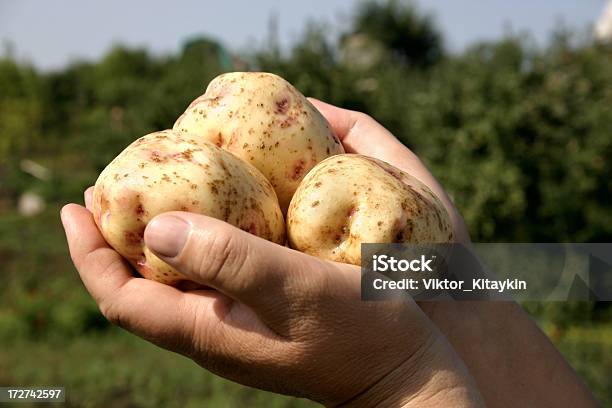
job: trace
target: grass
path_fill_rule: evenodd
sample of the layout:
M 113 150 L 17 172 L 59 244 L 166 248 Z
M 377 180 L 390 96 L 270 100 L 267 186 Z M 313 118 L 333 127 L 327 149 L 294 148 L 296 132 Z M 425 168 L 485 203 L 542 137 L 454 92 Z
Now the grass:
M 26 340 L 12 342 L 9 346 L 10 352 L 0 354 L 0 383 L 15 386 L 30 386 L 39 385 L 64 386 L 66 390 L 66 406 L 73 407 L 199 407 L 203 406 L 226 407 L 258 406 L 275 407 L 305 407 L 315 405 L 309 401 L 282 396 L 239 385 L 222 379 L 204 370 L 187 358 L 168 352 L 119 329 L 112 328 L 101 333 L 67 339 L 57 339 L 44 341 Z

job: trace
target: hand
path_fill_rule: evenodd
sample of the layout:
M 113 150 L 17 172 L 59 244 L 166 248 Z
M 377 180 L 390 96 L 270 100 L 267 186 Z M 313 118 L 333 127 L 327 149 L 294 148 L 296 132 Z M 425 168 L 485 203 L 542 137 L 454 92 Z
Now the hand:
M 470 240 L 464 221 L 444 190 L 435 178 L 418 157 L 398 140 L 385 128 L 369 116 L 363 113 L 339 108 L 313 98 L 308 98 L 323 115 L 331 125 L 333 130 L 340 139 L 347 153 L 356 153 L 380 159 L 412 175 L 431 189 L 434 194 L 439 198 L 450 215 L 455 234 L 455 241 L 467 244 Z
M 572 406 L 597 406 L 589 392 L 562 357 L 516 302 L 461 301 L 457 302 L 422 302 L 418 305 L 447 338 L 470 370 L 488 406 Z M 366 114 L 338 108 L 315 99 L 310 99 L 320 112 L 326 117 L 341 140 L 347 152 L 368 155 L 387 162 L 417 177 L 441 199 L 451 217 L 457 242 L 469 245 L 470 239 L 463 220 L 440 185 L 415 154 L 398 141 L 391 133 Z
M 72 258 L 85 285 L 110 321 L 158 345 L 188 356 L 212 372 L 246 385 L 287 394 L 307 397 L 329 405 L 382 406 L 479 406 L 480 397 L 465 367 L 449 345 L 416 304 L 409 299 L 398 302 L 361 302 L 360 297 L 360 270 L 354 266 L 327 262 L 266 241 L 212 218 L 181 212 L 166 213 L 150 221 L 145 232 L 145 242 L 154 252 L 191 279 L 212 289 L 185 291 L 133 276 L 130 266 L 107 245 L 97 228 L 89 210 L 71 203 L 61 211 Z M 85 202 L 91 201 L 88 190 Z
M 438 331 L 410 298 L 400 302 L 361 302 L 360 297 L 360 275 L 357 267 L 326 262 L 265 241 L 211 218 L 187 213 L 168 213 L 154 219 L 145 230 L 145 243 L 160 256 L 191 279 L 212 289 L 181 292 L 174 288 L 132 276 L 131 268 L 102 238 L 88 210 L 76 205 L 67 205 L 61 213 L 73 260 L 87 288 L 109 320 L 163 347 L 185 354 L 213 372 L 250 386 L 310 398 L 331 405 L 342 403 L 358 405 L 480 405 L 480 397 L 461 361 Z M 458 229 L 463 225 L 443 191 L 415 155 L 406 163 L 400 155 L 395 161 L 385 155 L 402 145 L 379 125 L 362 115 L 315 102 L 328 118 L 347 149 L 351 151 L 373 144 L 362 136 L 364 131 L 381 130 L 388 145 L 383 151 L 360 152 L 380 157 L 417 176 L 441 197 L 449 210 Z M 86 202 L 90 200 L 90 189 L 86 194 Z

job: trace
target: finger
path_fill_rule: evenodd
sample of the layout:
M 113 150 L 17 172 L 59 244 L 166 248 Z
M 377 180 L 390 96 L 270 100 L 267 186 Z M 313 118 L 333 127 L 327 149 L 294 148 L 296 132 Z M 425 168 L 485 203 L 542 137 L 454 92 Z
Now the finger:
M 70 204 L 62 209 L 61 217 L 65 230 L 71 255 L 84 284 L 99 306 L 102 312 L 108 320 L 164 347 L 185 351 L 188 347 L 188 334 L 193 333 L 192 322 L 193 302 L 189 302 L 183 293 L 174 288 L 156 282 L 134 277 L 130 267 L 121 256 L 107 245 L 94 223 L 91 213 L 81 206 Z M 206 303 L 224 302 L 219 296 L 210 295 L 199 308 L 206 307 Z
M 94 188 L 95 187 L 91 186 L 85 190 L 84 195 L 84 200 L 85 206 L 88 210 L 92 211 L 92 206 L 93 192 Z
M 337 107 L 313 98 L 308 98 L 311 102 L 322 114 L 328 121 L 337 137 L 340 139 L 347 152 L 363 154 L 383 160 L 396 150 L 398 147 L 405 148 L 393 135 L 371 117 L 363 113 Z
M 382 160 L 408 173 L 418 179 L 432 190 L 432 191 L 442 202 L 449 214 L 456 234 L 455 240 L 459 242 L 469 242 L 469 235 L 462 218 L 455 208 L 446 192 L 418 156 L 399 141 L 386 129 L 372 118 L 363 113 L 340 108 L 313 98 L 308 98 L 311 102 L 326 118 L 341 141 L 347 152 L 361 154 Z
M 112 322 L 160 346 L 189 356 L 208 369 L 221 375 L 238 380 L 245 378 L 244 367 L 258 362 L 269 363 L 270 357 L 279 353 L 278 347 L 282 347 L 276 334 L 262 323 L 252 311 L 215 290 L 200 290 L 185 293 L 164 284 L 132 276 L 130 269 L 117 252 L 108 247 L 93 221 L 91 214 L 81 206 L 70 204 L 63 208 L 61 215 L 73 260 L 85 285 L 96 301 L 104 315 Z
M 319 284 L 324 275 L 336 276 L 341 279 L 341 268 L 345 274 L 349 268 L 354 280 L 351 290 L 359 295 L 359 272 L 347 265 L 337 266 L 265 240 L 243 231 L 219 220 L 201 215 L 183 212 L 169 212 L 154 218 L 147 226 L 144 236 L 146 245 L 169 264 L 191 279 L 201 284 L 212 287 L 253 308 L 269 324 L 286 320 L 287 309 L 298 302 L 304 297 L 308 296 L 309 290 Z
M 386 129 L 371 117 L 363 113 L 337 107 L 313 98 L 308 98 L 326 118 L 341 141 L 347 152 L 361 154 L 379 159 L 389 163 L 396 167 L 409 173 L 437 192 L 445 194 L 435 179 L 417 156 L 397 139 Z

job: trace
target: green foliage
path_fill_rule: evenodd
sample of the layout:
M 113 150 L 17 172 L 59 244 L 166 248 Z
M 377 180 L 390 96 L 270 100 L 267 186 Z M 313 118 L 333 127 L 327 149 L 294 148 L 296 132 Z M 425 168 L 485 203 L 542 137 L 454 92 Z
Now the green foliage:
M 612 327 L 608 324 L 591 327 L 571 327 L 561 338 L 556 338 L 555 344 L 595 395 L 604 407 L 612 406 L 612 394 L 610 388 L 610 374 L 612 370 L 612 336 Z M 555 331 L 549 333 L 555 340 Z
M 288 54 L 271 47 L 243 57 L 256 63 L 250 68 L 276 72 L 305 93 L 348 108 L 367 111 L 422 157 L 449 192 L 466 220 L 474 241 L 609 241 L 612 237 L 612 173 L 612 49 L 588 43 L 571 46 L 566 36 L 544 49 L 534 49 L 518 38 L 507 38 L 499 42 L 476 45 L 458 56 L 443 55 L 441 37 L 429 18 L 422 16 L 409 2 L 365 2 L 356 11 L 347 32 L 338 39 L 329 38 L 325 25 L 312 23 Z M 155 56 L 144 50 L 116 46 L 98 62 L 73 64 L 59 72 L 43 73 L 7 58 L 0 58 L 0 341 L 13 351 L 0 354 L 0 384 L 63 383 L 70 389 L 69 406 L 157 406 L 226 405 L 307 406 L 301 401 L 277 397 L 219 380 L 180 357 L 163 352 L 106 324 L 79 280 L 68 256 L 58 215 L 62 203 L 82 201 L 82 191 L 94 182 L 101 169 L 125 146 L 150 131 L 169 128 L 191 100 L 203 92 L 207 83 L 221 72 L 235 69 L 237 58 L 209 39 L 193 38 L 177 55 Z M 602 400 L 611 404 L 612 396 L 606 384 L 611 368 L 609 359 L 611 307 L 602 303 L 529 303 L 524 306 L 547 328 L 550 336 Z M 24 191 L 35 191 L 47 201 L 47 210 L 29 219 L 16 213 L 16 201 Z M 41 181 L 21 171 L 21 159 L 32 159 L 50 169 L 51 178 Z M 373 57 L 366 64 L 358 66 L 347 51 L 351 38 Z
M 5 162 L 12 152 L 24 152 L 36 140 L 41 137 L 41 123 L 43 106 L 40 99 L 44 92 L 43 83 L 33 68 L 26 66 L 22 67 L 13 61 L 5 58 L 0 58 L 0 108 L 0 163 Z
M 340 105 L 369 112 L 422 157 L 452 196 L 468 223 L 473 239 L 479 241 L 553 242 L 572 241 L 605 241 L 612 237 L 612 213 L 608 205 L 612 192 L 612 166 L 608 158 L 612 153 L 612 95 L 609 84 L 612 79 L 612 51 L 588 43 L 576 49 L 560 45 L 543 51 L 531 50 L 520 39 L 509 38 L 498 43 L 475 46 L 460 56 L 446 59 L 427 71 L 411 69 L 396 65 L 380 65 L 367 72 L 356 72 L 337 60 L 323 37 L 314 38 L 310 32 L 303 43 L 286 59 L 272 63 L 264 58 L 260 63 L 264 69 L 271 69 L 290 79 L 306 93 Z M 368 82 L 372 83 L 374 89 L 360 86 Z M 304 59 L 321 62 L 307 64 Z
M 498 44 L 476 47 L 457 59 L 450 60 L 434 69 L 425 88 L 414 93 L 405 120 L 404 140 L 415 148 L 429 163 L 453 196 L 466 219 L 475 240 L 558 242 L 567 241 L 607 241 L 612 237 L 612 213 L 607 203 L 612 195 L 612 167 L 607 159 L 612 152 L 612 112 L 609 108 L 612 103 L 609 82 L 612 78 L 612 52 L 587 45 L 578 49 L 553 50 L 546 52 L 529 52 L 518 40 L 510 39 Z
M 387 0 L 383 2 L 375 0 L 369 0 L 358 7 L 353 23 L 353 33 L 361 33 L 382 44 L 392 53 L 395 58 L 394 62 L 415 66 L 429 66 L 439 61 L 443 53 L 442 39 L 438 29 L 434 26 L 430 17 L 424 16 L 416 10 L 412 2 L 403 0 Z

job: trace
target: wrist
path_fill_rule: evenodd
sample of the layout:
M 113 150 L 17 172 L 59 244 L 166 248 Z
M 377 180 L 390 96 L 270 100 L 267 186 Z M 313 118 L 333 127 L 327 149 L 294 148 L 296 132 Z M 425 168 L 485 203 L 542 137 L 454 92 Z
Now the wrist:
M 365 391 L 340 406 L 345 407 L 400 407 L 404 408 L 449 406 L 464 407 L 482 407 L 483 403 L 474 381 L 463 363 L 457 355 L 443 338 L 436 338 L 429 344 L 425 345 L 416 353 L 410 357 L 380 380 Z M 438 332 L 433 336 L 439 336 Z
M 418 305 L 446 337 L 470 370 L 484 399 L 490 405 L 538 406 L 588 406 L 595 405 L 589 392 L 563 358 L 529 317 L 516 302 L 480 301 L 457 301 L 455 302 L 422 302 Z

